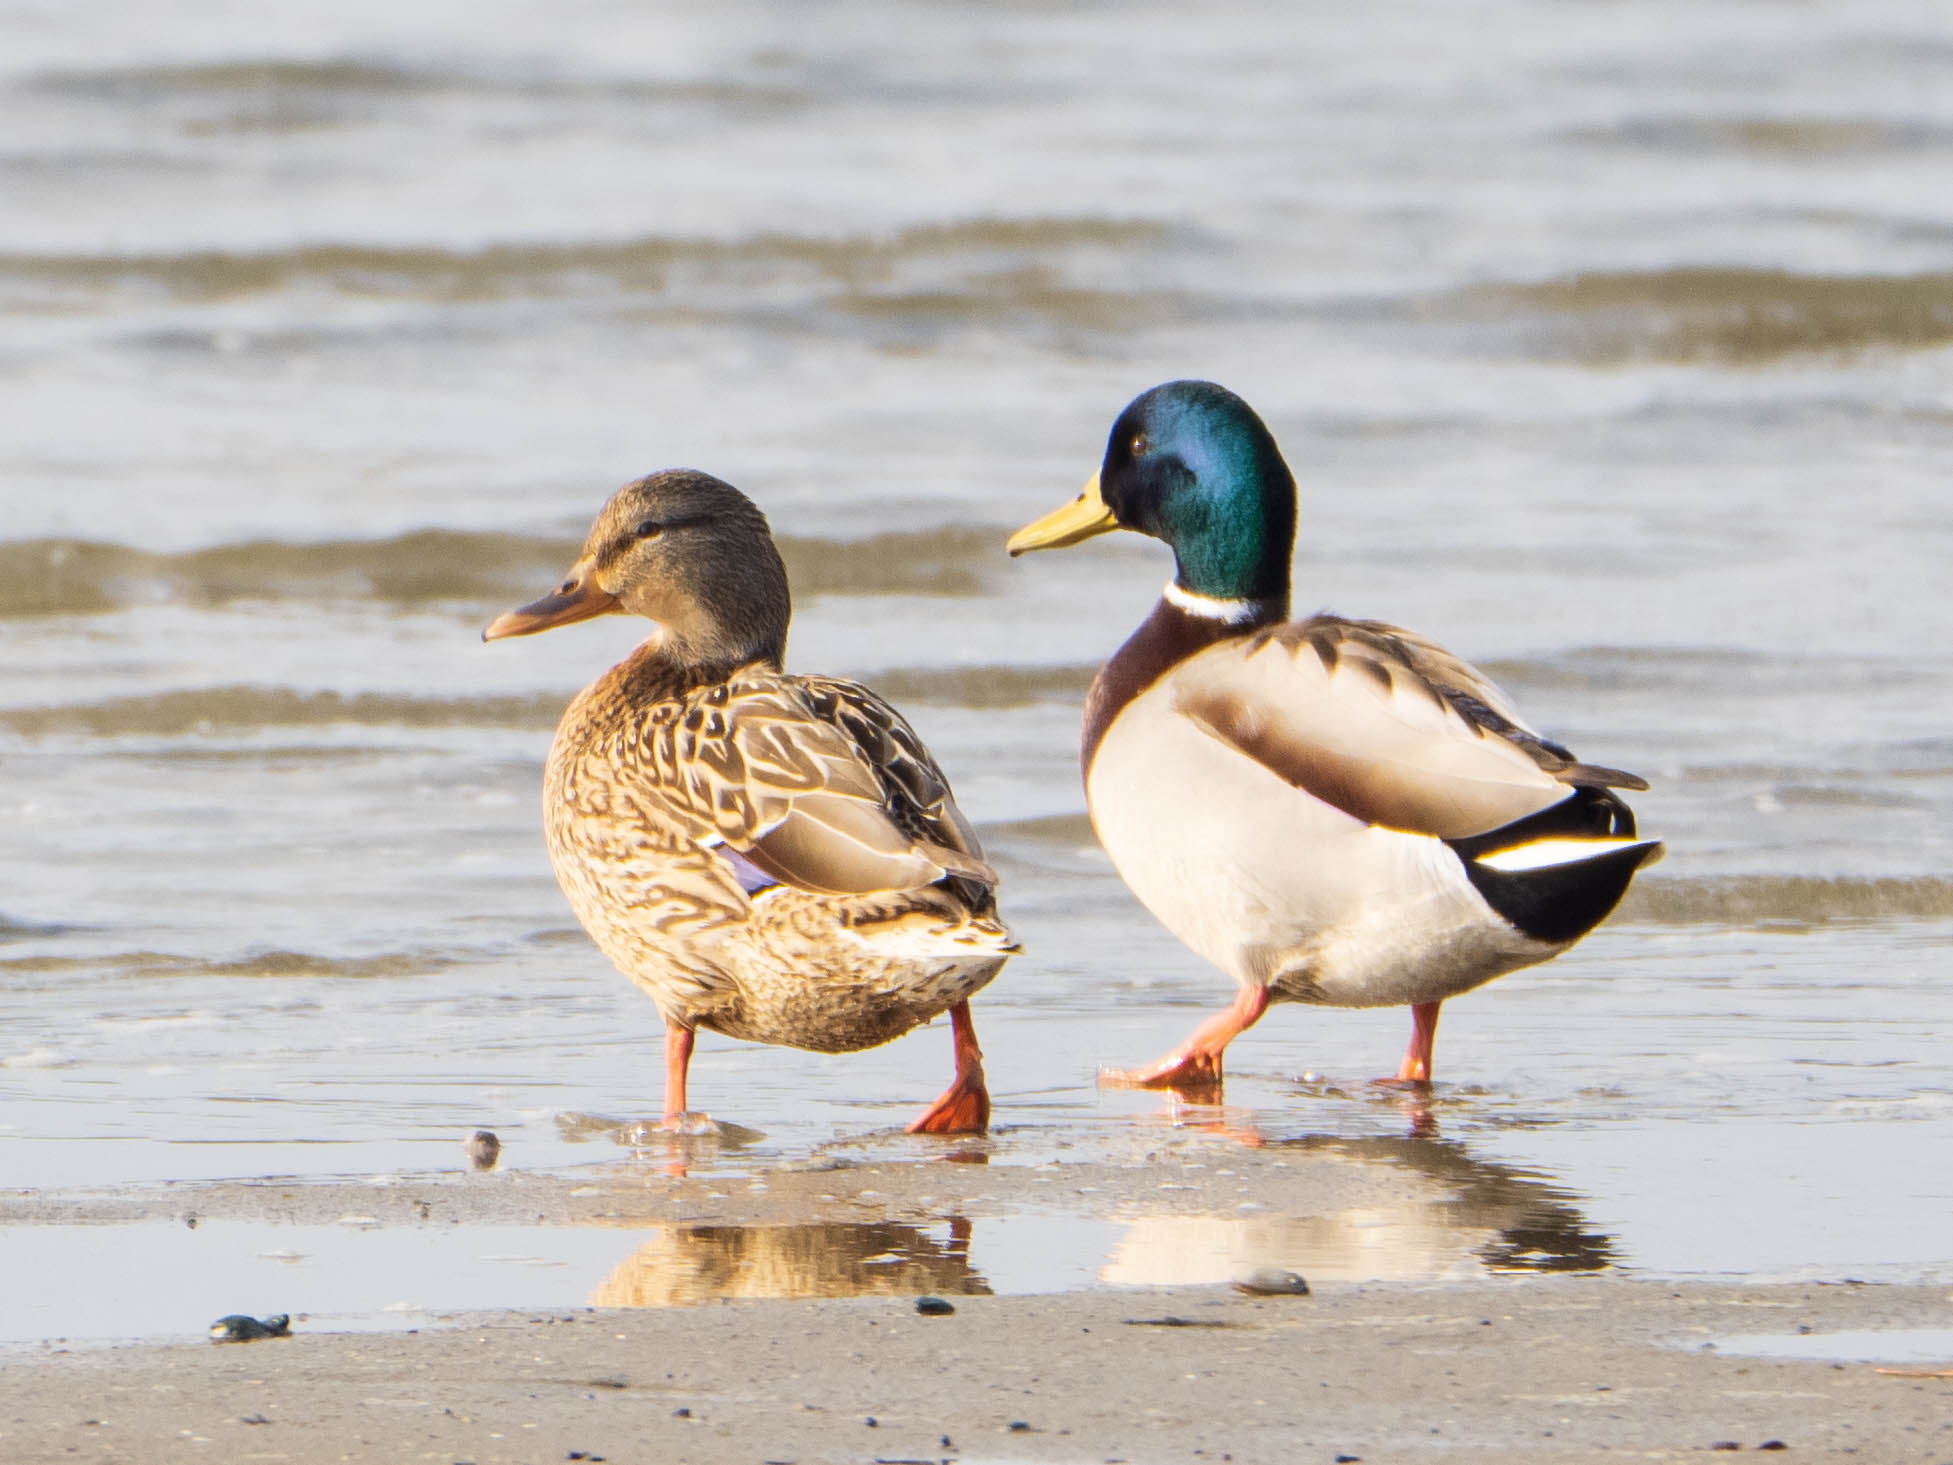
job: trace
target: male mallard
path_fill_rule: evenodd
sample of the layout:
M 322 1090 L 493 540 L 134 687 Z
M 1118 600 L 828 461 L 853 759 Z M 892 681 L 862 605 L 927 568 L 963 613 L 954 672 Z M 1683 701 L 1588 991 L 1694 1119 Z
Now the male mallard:
M 1637 776 L 1585 763 L 1530 729 L 1488 678 L 1431 642 L 1391 625 L 1324 614 L 1289 622 L 1290 562 L 1297 518 L 1294 480 L 1266 426 L 1241 398 L 1210 382 L 1175 381 L 1141 394 L 1115 421 L 1100 470 L 1078 498 L 1014 534 L 1009 552 L 1065 546 L 1119 527 L 1154 536 L 1174 549 L 1177 571 L 1154 610 L 1097 675 L 1085 705 L 1081 750 L 1088 805 L 1101 840 L 1130 889 L 1183 942 L 1237 978 L 1238 997 L 1167 1057 L 1146 1069 L 1105 1074 L 1108 1083 L 1152 1087 L 1217 1086 L 1227 1044 L 1278 999 L 1351 1007 L 1412 1004 L 1415 1032 L 1397 1081 L 1428 1082 L 1440 1002 L 1566 949 L 1614 908 L 1635 870 L 1661 847 L 1636 837 L 1633 814 L 1612 789 L 1646 789 Z
M 967 1001 L 1016 949 L 996 911 L 994 873 L 933 758 L 900 715 L 870 690 L 839 678 L 790 674 L 781 669 L 791 608 L 786 573 L 762 512 L 734 487 L 700 472 L 672 469 L 626 485 L 599 512 L 576 563 L 556 591 L 494 620 L 483 639 L 530 633 L 618 610 L 653 620 L 653 635 L 570 702 L 553 740 L 544 781 L 545 832 L 555 872 L 577 915 L 602 952 L 654 999 L 666 1025 L 666 1126 L 682 1124 L 695 1028 L 826 1053 L 879 1045 L 948 1010 L 952 1018 L 957 1076 L 912 1132 L 982 1132 L 990 1105 Z

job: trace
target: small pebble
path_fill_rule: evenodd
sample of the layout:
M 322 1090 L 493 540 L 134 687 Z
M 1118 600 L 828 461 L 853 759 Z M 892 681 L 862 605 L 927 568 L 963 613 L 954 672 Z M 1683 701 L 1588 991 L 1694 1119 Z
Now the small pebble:
M 1279 1295 L 1310 1296 L 1310 1286 L 1298 1272 L 1276 1268 L 1260 1268 L 1233 1283 L 1237 1291 L 1250 1295 Z
M 672 1417 L 684 1419 L 692 1417 L 692 1412 L 690 1408 L 685 1406 L 680 1406 L 672 1411 Z
M 1760 1451 L 1781 1451 L 1789 1448 L 1785 1442 L 1779 1439 L 1770 1439 L 1759 1444 L 1756 1448 Z
M 932 1295 L 923 1295 L 916 1298 L 915 1309 L 917 1313 L 926 1316 L 944 1316 L 953 1314 L 956 1310 L 953 1304 L 946 1299 Z
M 1032 1427 L 1027 1421 L 1016 1420 L 1010 1422 L 1007 1427 L 1010 1432 L 1018 1433 L 1029 1432 Z
M 478 1170 L 488 1170 L 494 1168 L 499 1158 L 501 1143 L 497 1135 L 489 1130 L 482 1129 L 474 1132 L 464 1143 L 464 1151 L 472 1167 Z
M 247 1315 L 236 1314 L 223 1316 L 210 1326 L 209 1333 L 214 1342 L 241 1342 L 276 1337 L 290 1336 L 290 1318 L 287 1314 L 271 1315 L 259 1320 Z

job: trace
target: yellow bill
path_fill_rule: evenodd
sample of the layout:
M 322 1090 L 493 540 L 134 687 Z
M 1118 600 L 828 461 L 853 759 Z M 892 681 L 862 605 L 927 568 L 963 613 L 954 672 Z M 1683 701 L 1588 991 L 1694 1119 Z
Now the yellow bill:
M 1120 527 L 1101 497 L 1099 478 L 1095 473 L 1077 498 L 1016 531 L 1007 542 L 1007 551 L 1014 557 L 1028 551 L 1069 546 Z

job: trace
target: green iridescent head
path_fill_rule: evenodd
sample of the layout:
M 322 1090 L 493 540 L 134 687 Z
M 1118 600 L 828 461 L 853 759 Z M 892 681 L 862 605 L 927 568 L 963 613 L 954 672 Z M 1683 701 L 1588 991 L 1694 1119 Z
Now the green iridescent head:
M 1211 382 L 1184 380 L 1159 385 L 1131 401 L 1114 424 L 1099 473 L 1079 499 L 1016 533 L 1009 542 L 1011 553 L 1070 544 L 1120 526 L 1163 540 L 1176 552 L 1178 586 L 1194 594 L 1218 600 L 1267 600 L 1287 597 L 1296 518 L 1295 481 L 1264 422 L 1239 396 Z

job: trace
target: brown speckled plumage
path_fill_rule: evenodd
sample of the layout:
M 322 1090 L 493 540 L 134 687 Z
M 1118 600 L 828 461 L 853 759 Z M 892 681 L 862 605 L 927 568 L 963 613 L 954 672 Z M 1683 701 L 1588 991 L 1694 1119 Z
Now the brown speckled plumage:
M 992 979 L 1009 947 L 990 885 L 976 875 L 982 858 L 937 766 L 898 713 L 864 687 L 831 678 L 794 676 L 757 662 L 689 686 L 648 644 L 578 695 L 557 728 L 544 785 L 545 828 L 552 861 L 572 907 L 601 950 L 655 1000 L 666 1019 L 748 1040 L 832 1052 L 874 1047 L 942 1013 Z M 795 818 L 795 803 L 807 800 L 852 800 L 908 836 L 908 850 L 863 853 L 861 873 L 935 877 L 918 883 L 841 893 L 810 890 L 785 881 L 748 896 L 720 843 L 765 869 L 767 839 Z M 941 869 L 957 855 L 972 868 L 966 875 Z
M 678 469 L 628 484 L 601 511 L 577 564 L 557 592 L 496 620 L 486 637 L 522 634 L 619 609 L 656 621 L 653 637 L 577 695 L 558 724 L 544 779 L 545 832 L 553 866 L 575 912 L 599 948 L 655 1002 L 669 1027 L 826 1052 L 853 1051 L 885 1042 L 959 1005 L 992 978 L 1015 947 L 997 913 L 992 872 L 939 767 L 899 713 L 866 688 L 837 678 L 790 674 L 781 665 L 790 610 L 785 575 L 762 514 L 734 488 L 704 474 Z M 978 1066 L 974 1040 L 959 1026 L 959 1073 Z

